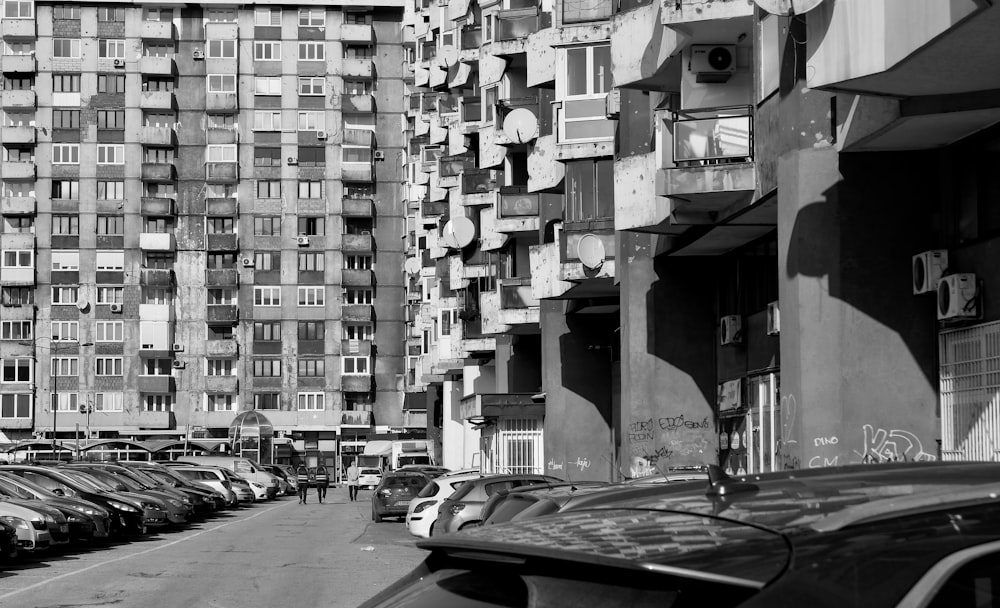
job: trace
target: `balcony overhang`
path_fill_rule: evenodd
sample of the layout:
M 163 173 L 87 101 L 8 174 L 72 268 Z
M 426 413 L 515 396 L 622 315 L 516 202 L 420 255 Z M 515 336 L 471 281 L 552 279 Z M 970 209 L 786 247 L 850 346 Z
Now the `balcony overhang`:
M 712 256 L 724 254 L 754 241 L 775 230 L 777 226 L 777 214 L 778 208 L 776 196 L 770 196 L 740 213 L 735 214 L 722 223 L 710 224 L 691 224 L 684 226 L 680 223 L 684 221 L 683 216 L 671 218 L 675 227 L 687 229 L 684 233 L 672 239 L 671 249 L 668 255 L 677 256 Z
M 678 90 L 681 78 L 681 59 L 678 51 L 687 44 L 689 36 L 677 29 L 665 27 L 660 20 L 661 4 L 657 2 L 616 15 L 612 21 L 611 44 L 613 80 L 618 87 L 648 90 Z M 636 40 L 647 41 L 643 44 L 634 44 Z
M 681 209 L 698 212 L 717 213 L 735 206 L 748 204 L 753 198 L 756 188 L 756 165 L 752 162 L 714 165 L 670 168 L 660 170 L 657 174 L 658 180 L 662 180 L 657 187 L 657 193 L 669 197 L 675 210 Z

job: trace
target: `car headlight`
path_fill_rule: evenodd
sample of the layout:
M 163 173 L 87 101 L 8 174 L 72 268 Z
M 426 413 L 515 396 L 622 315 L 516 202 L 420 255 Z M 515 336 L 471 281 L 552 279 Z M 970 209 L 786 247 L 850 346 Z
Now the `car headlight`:
M 161 512 L 163 509 L 163 505 L 156 502 L 143 501 L 138 504 L 144 509 L 159 509 Z
M 379 491 L 380 495 L 387 497 L 391 496 L 392 492 L 390 489 L 383 489 Z
M 435 502 L 433 501 L 425 501 L 427 502 L 422 502 L 417 505 L 414 509 L 413 513 L 420 513 L 434 506 Z
M 256 488 L 261 490 L 265 490 L 267 488 L 261 484 L 257 482 L 250 482 L 250 486 L 251 485 Z
M 94 516 L 99 513 L 93 509 L 79 505 L 68 505 L 69 508 L 79 513 L 84 514 L 90 516 Z
M 31 529 L 27 521 L 23 519 L 12 516 L 0 516 L 0 520 L 1 520 L 15 528 L 22 529 Z
M 116 501 L 109 501 L 108 504 L 112 507 L 118 510 L 128 512 L 138 512 L 138 509 L 128 504 Z
M 69 514 L 67 517 L 67 521 L 73 523 L 81 523 L 86 521 L 84 518 L 74 514 Z

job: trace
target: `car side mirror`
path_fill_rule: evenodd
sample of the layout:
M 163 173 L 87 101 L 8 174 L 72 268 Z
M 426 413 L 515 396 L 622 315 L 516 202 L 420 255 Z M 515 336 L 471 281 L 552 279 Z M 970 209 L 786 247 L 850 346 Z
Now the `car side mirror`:
M 60 488 L 56 488 L 52 490 L 53 493 L 59 496 L 64 496 L 66 495 L 64 491 Z

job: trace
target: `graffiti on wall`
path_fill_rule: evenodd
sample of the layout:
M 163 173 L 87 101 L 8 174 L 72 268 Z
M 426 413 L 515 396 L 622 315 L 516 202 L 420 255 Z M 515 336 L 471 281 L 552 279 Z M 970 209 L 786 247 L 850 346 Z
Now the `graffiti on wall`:
M 936 460 L 936 456 L 927 452 L 919 438 L 912 432 L 901 429 L 890 429 L 878 428 L 866 423 L 862 428 L 864 437 L 863 451 L 854 451 L 864 463 L 875 462 L 914 461 L 931 461 Z
M 651 417 L 632 418 L 625 437 L 629 459 L 628 476 L 639 477 L 655 474 L 669 468 L 673 459 L 680 463 L 695 461 L 703 462 L 708 452 L 714 453 L 709 436 L 714 437 L 714 424 L 708 416 L 693 420 L 682 412 L 655 418 Z

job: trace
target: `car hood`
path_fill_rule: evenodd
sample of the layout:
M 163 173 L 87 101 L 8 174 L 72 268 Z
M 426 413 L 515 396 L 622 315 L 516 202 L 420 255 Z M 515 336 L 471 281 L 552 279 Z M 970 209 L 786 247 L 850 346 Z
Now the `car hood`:
M 94 517 L 108 517 L 107 509 L 87 500 L 64 497 L 59 497 L 57 498 L 50 498 L 42 499 L 45 503 L 65 511 L 80 515 L 84 515 L 75 509 L 80 507 L 93 510 L 95 513 Z
M 8 501 L 53 517 L 57 523 L 66 523 L 66 519 L 63 512 L 53 505 L 37 500 L 11 499 Z
M 46 512 L 40 508 L 30 507 L 8 500 L 0 500 L 0 516 L 11 516 L 28 520 L 43 519 L 43 514 Z

